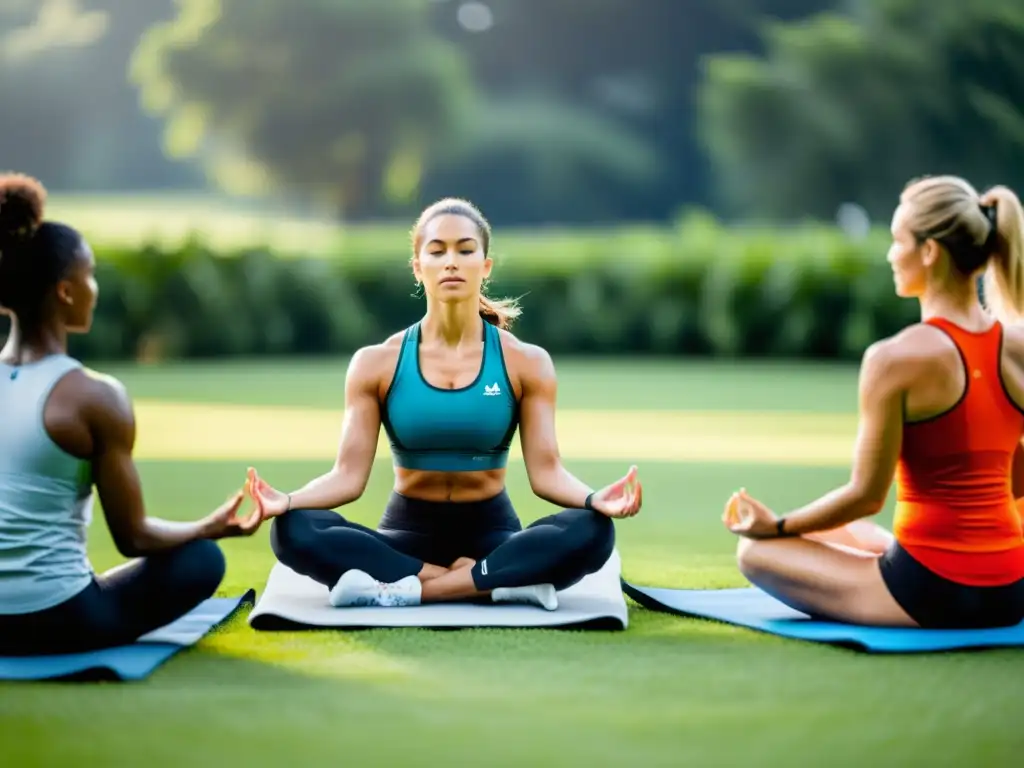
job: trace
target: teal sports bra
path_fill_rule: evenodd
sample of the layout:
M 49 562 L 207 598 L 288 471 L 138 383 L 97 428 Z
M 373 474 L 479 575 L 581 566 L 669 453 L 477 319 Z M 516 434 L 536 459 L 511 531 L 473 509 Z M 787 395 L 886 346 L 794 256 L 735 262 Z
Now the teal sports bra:
M 455 389 L 444 389 L 431 385 L 423 377 L 419 363 L 420 325 L 416 324 L 405 330 L 394 377 L 383 403 L 382 422 L 389 439 L 395 466 L 415 470 L 450 472 L 476 471 L 500 469 L 507 465 L 508 451 L 519 422 L 519 407 L 505 366 L 499 330 L 485 321 L 483 356 L 479 374 L 469 386 Z

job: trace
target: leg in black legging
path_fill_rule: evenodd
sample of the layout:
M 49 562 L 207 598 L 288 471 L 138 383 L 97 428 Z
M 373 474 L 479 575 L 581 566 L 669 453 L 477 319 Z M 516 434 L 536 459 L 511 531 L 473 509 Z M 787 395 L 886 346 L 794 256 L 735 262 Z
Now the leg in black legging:
M 602 567 L 611 555 L 615 545 L 614 525 L 611 519 L 599 513 L 581 509 L 570 509 L 538 520 L 522 531 L 512 535 L 472 569 L 472 578 L 477 589 L 483 593 L 501 587 L 514 587 L 550 583 L 558 590 L 566 589 Z
M 225 574 L 225 560 L 220 548 L 211 541 L 197 540 L 177 548 L 132 561 L 95 578 L 87 588 L 64 603 L 36 613 L 0 617 L 0 654 L 45 654 L 78 652 L 131 643 L 141 636 L 177 620 L 214 594 Z
M 418 574 L 424 568 L 424 561 L 400 551 L 394 546 L 401 543 L 380 532 L 348 521 L 338 513 L 328 510 L 292 510 L 275 519 L 271 532 L 271 546 L 278 560 L 291 569 L 328 587 L 333 587 L 345 572 L 352 569 L 363 571 L 381 582 L 395 582 L 405 577 Z
M 108 601 L 118 615 L 116 624 L 124 639 L 133 639 L 170 623 L 184 615 L 214 594 L 224 577 L 226 566 L 224 555 L 218 545 L 208 540 L 195 540 L 175 549 L 138 559 L 99 576 L 97 580 L 103 598 Z

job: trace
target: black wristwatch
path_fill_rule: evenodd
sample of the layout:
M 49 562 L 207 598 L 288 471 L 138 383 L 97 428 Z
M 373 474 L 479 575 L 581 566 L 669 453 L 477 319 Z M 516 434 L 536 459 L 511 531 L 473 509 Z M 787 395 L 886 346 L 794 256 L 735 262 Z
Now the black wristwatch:
M 787 535 L 784 529 L 785 523 L 785 517 L 779 517 L 777 521 L 776 528 L 778 538 L 779 537 L 786 537 Z

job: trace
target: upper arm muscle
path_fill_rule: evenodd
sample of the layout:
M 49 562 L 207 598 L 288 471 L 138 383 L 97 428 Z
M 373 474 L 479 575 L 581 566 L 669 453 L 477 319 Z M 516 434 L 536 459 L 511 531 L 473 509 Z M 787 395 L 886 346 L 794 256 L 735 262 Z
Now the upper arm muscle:
M 1012 459 L 1011 472 L 1012 494 L 1015 499 L 1021 499 L 1024 495 L 1024 445 L 1018 443 Z
M 520 406 L 520 439 L 524 460 L 528 473 L 540 467 L 557 463 L 560 459 L 555 426 L 555 415 L 557 391 L 557 379 L 553 363 L 548 353 L 536 347 L 534 352 L 526 357 L 525 371 L 522 377 L 522 396 Z
M 131 549 L 137 532 L 145 516 L 141 483 L 132 457 L 136 434 L 136 425 L 133 411 L 129 398 L 121 385 L 111 380 L 96 380 L 88 385 L 91 390 L 87 411 L 94 448 L 92 460 L 93 480 L 114 542 L 122 552 Z
M 892 482 L 902 445 L 903 416 L 903 385 L 894 361 L 895 353 L 891 341 L 871 346 L 864 355 L 859 384 L 859 423 L 851 482 L 864 498 L 882 507 Z
M 1024 325 L 1017 323 L 1004 325 L 1004 334 L 1003 357 L 1001 361 L 1001 371 L 1007 392 L 1015 405 L 1019 408 L 1024 407 Z M 1015 499 L 1024 498 L 1024 444 L 1019 442 L 1013 456 L 1011 471 L 1012 492 Z
M 381 415 L 378 391 L 380 355 L 366 349 L 358 351 L 352 359 L 346 376 L 345 393 L 345 408 L 338 452 L 335 466 L 338 471 L 362 476 L 365 481 L 369 476 L 376 451 L 381 422 Z

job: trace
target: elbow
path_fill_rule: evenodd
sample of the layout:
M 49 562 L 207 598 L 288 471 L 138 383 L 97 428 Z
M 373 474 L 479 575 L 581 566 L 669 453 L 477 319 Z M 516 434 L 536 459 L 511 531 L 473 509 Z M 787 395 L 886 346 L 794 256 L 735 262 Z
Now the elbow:
M 869 498 L 864 503 L 865 517 L 877 515 L 884 509 L 886 500 L 883 496 L 882 498 Z
M 532 466 L 527 467 L 528 476 L 532 492 L 536 495 L 543 498 L 549 489 L 554 485 L 560 466 L 559 461 L 546 461 L 542 463 L 536 463 Z
M 136 558 L 145 556 L 149 553 L 149 549 L 146 545 L 146 538 L 139 532 L 127 532 L 113 537 L 114 544 L 119 554 L 124 557 L 129 558 Z
M 351 503 L 362 497 L 365 492 L 369 478 L 369 469 L 353 468 L 340 464 L 331 469 L 330 486 L 334 500 L 331 508 Z
M 159 549 L 158 540 L 145 518 L 132 525 L 126 525 L 111 527 L 110 531 L 114 545 L 121 556 L 128 558 L 135 558 L 147 556 Z
M 351 501 L 355 501 L 361 498 L 365 493 L 369 478 L 362 474 L 358 479 L 354 479 L 343 486 L 346 490 L 345 497 Z
M 853 503 L 849 506 L 854 513 L 853 520 L 877 515 L 884 509 L 887 499 L 888 491 L 870 488 L 859 488 L 855 486 L 851 488 Z

